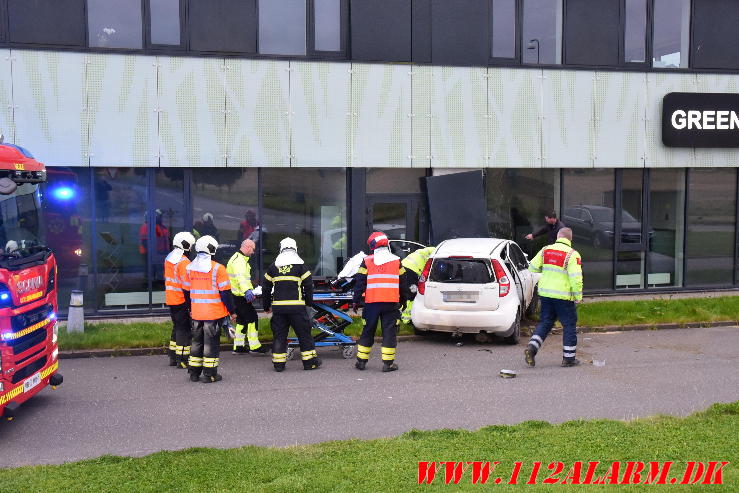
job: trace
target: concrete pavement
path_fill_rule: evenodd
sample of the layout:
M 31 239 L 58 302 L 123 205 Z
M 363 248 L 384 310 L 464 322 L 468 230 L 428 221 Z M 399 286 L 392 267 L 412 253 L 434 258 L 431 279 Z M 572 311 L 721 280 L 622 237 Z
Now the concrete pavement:
M 381 374 L 377 344 L 368 371 L 356 371 L 351 360 L 343 360 L 338 351 L 319 350 L 325 364 L 321 370 L 305 372 L 299 361 L 289 361 L 286 373 L 273 373 L 268 356 L 222 354 L 223 382 L 208 385 L 189 383 L 185 372 L 166 366 L 165 356 L 151 356 L 63 360 L 60 367 L 66 382 L 56 391 L 46 390 L 20 408 L 14 421 L 0 423 L 0 467 L 67 462 L 108 454 L 140 456 L 161 450 L 193 447 L 282 446 L 342 439 L 393 436 L 412 429 L 464 428 L 473 429 L 492 424 L 512 424 L 531 419 L 558 422 L 580 418 L 630 419 L 660 413 L 686 415 L 715 403 L 739 400 L 739 327 L 716 327 L 699 329 L 580 334 L 579 357 L 583 360 L 606 360 L 603 368 L 586 364 L 577 368 L 560 368 L 561 337 L 551 335 L 537 359 L 537 368 L 528 369 L 523 361 L 523 344 L 516 346 L 468 343 L 459 348 L 447 341 L 427 340 L 402 343 L 398 349 L 400 372 Z M 518 378 L 505 380 L 497 377 L 501 367 L 518 371 Z

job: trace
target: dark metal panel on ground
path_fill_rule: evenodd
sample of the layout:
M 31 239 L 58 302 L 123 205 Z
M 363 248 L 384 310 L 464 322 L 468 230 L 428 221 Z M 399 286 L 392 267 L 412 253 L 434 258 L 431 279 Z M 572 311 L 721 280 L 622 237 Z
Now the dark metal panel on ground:
M 438 64 L 467 65 L 487 65 L 490 55 L 489 22 L 489 13 L 488 0 L 459 0 L 452 2 L 445 0 L 432 0 L 432 45 L 433 63 Z
M 432 244 L 437 244 L 445 239 L 463 237 L 484 237 L 489 236 L 487 224 L 487 214 L 482 170 L 429 177 L 425 179 L 426 183 L 429 205 Z
M 616 0 L 567 0 L 566 5 L 564 31 L 564 52 L 566 64 L 601 66 L 609 65 L 616 66 L 620 64 L 619 48 L 620 32 L 620 2 Z
M 351 56 L 353 60 L 378 61 L 411 61 L 411 0 L 352 0 L 351 5 Z
M 190 0 L 189 11 L 189 24 L 190 46 L 191 51 L 257 53 L 257 15 L 256 0 L 219 0 L 215 2 L 211 0 Z

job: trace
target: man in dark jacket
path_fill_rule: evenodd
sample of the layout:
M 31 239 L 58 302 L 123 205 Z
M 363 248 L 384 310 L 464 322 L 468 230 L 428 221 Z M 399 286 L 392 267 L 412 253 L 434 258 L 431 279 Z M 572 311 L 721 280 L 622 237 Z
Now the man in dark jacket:
M 545 218 L 546 224 L 538 230 L 524 237 L 528 240 L 532 240 L 547 233 L 548 236 L 548 244 L 552 244 L 556 242 L 559 230 L 567 226 L 562 221 L 558 220 L 556 212 L 553 210 L 545 214 Z

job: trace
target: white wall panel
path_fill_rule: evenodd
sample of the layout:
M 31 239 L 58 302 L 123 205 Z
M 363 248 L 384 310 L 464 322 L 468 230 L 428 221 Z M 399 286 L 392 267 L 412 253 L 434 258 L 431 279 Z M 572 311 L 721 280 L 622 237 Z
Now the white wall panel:
M 695 165 L 695 154 L 693 149 L 687 148 L 667 148 L 662 142 L 662 100 L 665 95 L 672 92 L 697 92 L 696 74 L 647 73 L 646 75 L 647 81 L 647 111 L 646 132 L 645 136 L 647 152 L 647 167 L 691 167 Z
M 158 147 L 157 86 L 157 71 L 156 58 L 130 55 L 114 55 L 90 54 L 86 80 L 88 109 L 90 149 L 89 153 L 91 166 L 131 166 L 154 167 L 159 166 Z
M 487 81 L 487 69 L 482 68 L 452 67 L 438 67 L 433 67 L 431 113 L 431 161 L 433 167 L 485 167 L 488 154 Z
M 350 129 L 351 107 L 350 101 L 351 87 L 351 65 L 346 63 L 304 62 L 294 61 L 290 63 L 291 72 L 290 93 L 292 166 L 341 167 L 348 166 L 351 161 Z
M 161 167 L 218 167 L 226 165 L 224 59 L 209 58 L 159 57 L 158 88 L 159 127 Z
M 488 144 L 489 154 L 488 166 L 501 168 L 510 167 L 541 167 L 541 127 L 539 115 L 542 88 L 539 77 L 540 70 L 522 70 L 502 68 L 490 68 L 488 72 Z
M 543 150 L 542 162 L 544 167 L 553 168 L 564 167 L 568 168 L 585 167 L 592 167 L 594 151 L 593 128 L 593 115 L 594 73 L 585 71 L 543 70 L 543 111 L 542 136 Z
M 411 67 L 402 65 L 352 64 L 352 166 L 361 167 L 412 167 L 411 137 Z
M 6 144 L 15 142 L 15 128 L 13 120 L 12 78 L 11 55 L 10 50 L 4 49 L 0 49 L 0 134 L 4 135 Z
M 431 124 L 432 114 L 431 110 L 433 94 L 433 68 L 428 66 L 413 66 L 412 71 L 411 104 L 412 126 L 411 146 L 412 150 L 412 166 L 426 168 L 431 167 Z
M 715 148 L 717 149 L 695 149 L 695 166 L 708 167 L 739 167 L 739 148 L 727 149 Z M 703 92 L 730 93 L 739 93 L 739 75 L 702 74 L 698 79 L 698 91 Z
M 16 143 L 28 148 L 39 160 L 49 165 L 66 166 L 88 166 L 88 131 L 85 88 L 86 54 L 65 52 L 12 50 L 13 80 L 14 118 L 16 130 Z
M 227 165 L 235 167 L 274 167 L 290 165 L 289 130 L 289 93 L 290 81 L 289 62 L 282 61 L 231 59 L 226 61 L 226 131 Z
M 644 167 L 646 158 L 645 124 L 646 112 L 646 74 L 633 72 L 597 72 L 595 76 L 595 86 L 593 102 L 593 129 L 594 149 L 593 160 L 595 167 Z

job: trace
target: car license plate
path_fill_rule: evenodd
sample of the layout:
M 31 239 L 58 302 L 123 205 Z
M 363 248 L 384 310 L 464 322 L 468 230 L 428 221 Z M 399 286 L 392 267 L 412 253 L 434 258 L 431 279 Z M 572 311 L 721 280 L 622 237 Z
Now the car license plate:
M 478 301 L 479 292 L 472 292 L 461 291 L 459 292 L 443 292 L 444 302 L 450 302 L 473 303 Z
M 39 384 L 41 380 L 41 376 L 39 372 L 24 381 L 24 392 L 28 392 Z

